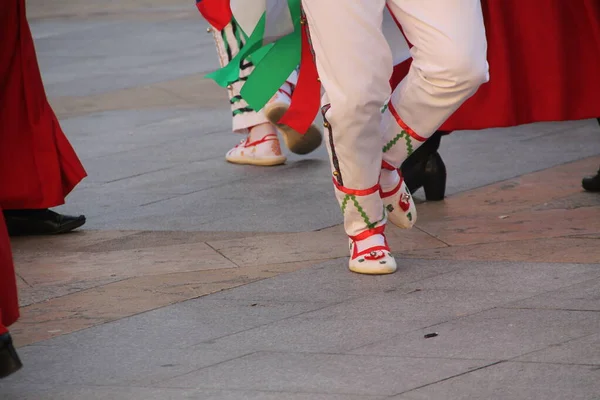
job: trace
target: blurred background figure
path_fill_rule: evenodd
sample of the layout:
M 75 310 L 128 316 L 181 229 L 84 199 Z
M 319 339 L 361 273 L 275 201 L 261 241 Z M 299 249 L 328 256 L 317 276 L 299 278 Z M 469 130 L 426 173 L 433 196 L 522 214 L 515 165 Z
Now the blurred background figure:
M 21 362 L 12 343 L 12 339 L 8 331 L 8 327 L 18 319 L 19 315 L 18 301 L 14 270 L 9 240 L 4 224 L 2 215 L 0 212 L 0 378 L 5 377 L 15 372 L 21 368 Z
M 48 209 L 65 203 L 65 198 L 86 175 L 84 168 L 64 134 L 46 96 L 36 56 L 32 35 L 27 21 L 24 0 L 4 1 L 0 18 L 0 105 L 0 202 L 10 235 L 28 235 L 64 233 L 82 226 L 86 221 L 84 216 L 66 216 Z
M 412 192 L 423 186 L 427 200 L 442 200 L 445 192 L 446 170 L 438 151 L 442 136 L 455 130 L 474 130 L 499 127 L 508 127 L 542 121 L 562 121 L 598 118 L 600 114 L 600 0 L 565 1 L 561 0 L 483 0 L 482 4 L 488 43 L 488 60 L 490 67 L 490 81 L 482 86 L 426 143 L 407 159 L 401 168 L 407 185 Z M 397 64 L 391 82 L 394 88 L 406 74 L 411 60 Z M 600 174 L 583 180 L 584 189 L 592 191 L 600 191 Z

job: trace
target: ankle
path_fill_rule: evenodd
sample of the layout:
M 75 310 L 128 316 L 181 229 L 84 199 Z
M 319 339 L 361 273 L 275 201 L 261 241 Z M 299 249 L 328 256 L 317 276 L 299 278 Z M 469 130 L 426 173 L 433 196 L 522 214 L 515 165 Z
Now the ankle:
M 395 170 L 382 169 L 380 175 L 380 185 L 383 192 L 389 191 L 393 189 L 400 183 L 401 177 L 397 169 L 393 169 Z
M 354 243 L 357 254 L 368 250 L 376 248 L 387 247 L 386 239 L 384 234 L 376 234 L 366 238 L 362 240 L 355 240 Z
M 277 135 L 277 130 L 272 124 L 267 122 L 253 126 L 253 127 L 249 128 L 248 141 L 253 142 L 259 140 L 270 134 Z

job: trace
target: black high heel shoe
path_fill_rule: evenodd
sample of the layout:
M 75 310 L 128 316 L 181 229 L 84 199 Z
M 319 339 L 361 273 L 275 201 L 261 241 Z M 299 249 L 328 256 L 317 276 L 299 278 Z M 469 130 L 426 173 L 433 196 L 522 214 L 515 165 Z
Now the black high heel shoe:
M 12 339 L 9 333 L 4 334 L 0 335 L 0 378 L 4 378 L 21 369 L 22 364 L 14 347 L 12 341 Z
M 427 201 L 439 201 L 444 199 L 445 193 L 447 173 L 445 165 L 441 157 L 437 151 L 438 150 L 443 132 L 437 132 L 435 133 L 404 162 L 401 167 L 401 171 L 406 184 L 410 192 L 413 193 L 423 186 Z
M 422 174 L 423 187 L 427 201 L 440 201 L 444 199 L 446 185 L 447 173 L 445 165 L 441 157 L 438 152 L 436 152 L 429 156 Z

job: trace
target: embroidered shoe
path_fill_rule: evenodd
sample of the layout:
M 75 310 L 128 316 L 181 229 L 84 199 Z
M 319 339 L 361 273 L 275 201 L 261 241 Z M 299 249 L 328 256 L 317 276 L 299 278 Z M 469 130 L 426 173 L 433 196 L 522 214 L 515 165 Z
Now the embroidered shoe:
M 383 232 L 385 225 L 362 233 L 349 239 L 350 247 L 350 255 L 349 267 L 350 271 L 361 274 L 376 275 L 392 274 L 396 271 L 397 267 L 396 261 L 392 255 Z
M 260 139 L 250 143 L 249 137 L 245 139 L 239 144 L 226 153 L 226 161 L 237 164 L 245 164 L 263 166 L 272 166 L 286 163 L 286 157 L 282 154 L 278 138 L 276 134 L 268 134 Z
M 287 125 L 277 123 L 290 107 L 292 92 L 292 85 L 286 82 L 263 108 L 267 119 L 281 131 L 285 145 L 292 152 L 298 154 L 307 154 L 317 149 L 322 144 L 322 133 L 316 125 L 312 124 L 304 135 L 299 133 Z
M 393 189 L 387 190 L 382 186 L 380 190 L 380 195 L 385 208 L 387 212 L 388 221 L 400 228 L 407 229 L 411 228 L 416 223 L 417 217 L 417 213 L 413 198 L 399 170 L 394 167 L 390 164 L 384 161 L 382 164 L 382 174 L 384 171 L 394 175 L 397 182 Z
M 388 192 L 381 191 L 381 197 L 388 214 L 388 221 L 400 228 L 407 229 L 412 228 L 417 219 L 417 213 L 414 201 L 402 177 L 400 181 L 394 189 Z

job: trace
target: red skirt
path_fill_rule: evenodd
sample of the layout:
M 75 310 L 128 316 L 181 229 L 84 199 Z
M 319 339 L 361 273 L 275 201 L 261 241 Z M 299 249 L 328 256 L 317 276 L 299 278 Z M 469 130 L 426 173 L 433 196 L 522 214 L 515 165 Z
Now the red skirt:
M 47 208 L 63 204 L 66 196 L 86 175 L 84 168 L 64 134 L 53 111 L 48 102 L 44 89 L 35 51 L 33 40 L 26 17 L 24 0 L 3 1 L 0 17 L 0 127 L 0 206 L 6 209 Z
M 19 313 L 17 293 L 13 263 L 9 239 L 2 213 L 0 208 L 0 334 L 6 333 L 6 328 L 16 321 L 19 317 Z
M 488 43 L 488 59 L 490 67 L 490 81 L 482 86 L 440 129 L 450 131 L 505 127 L 543 121 L 567 121 L 600 117 L 600 0 L 483 0 L 482 4 Z M 392 83 L 394 87 L 405 75 L 410 64 L 408 60 L 395 68 Z

